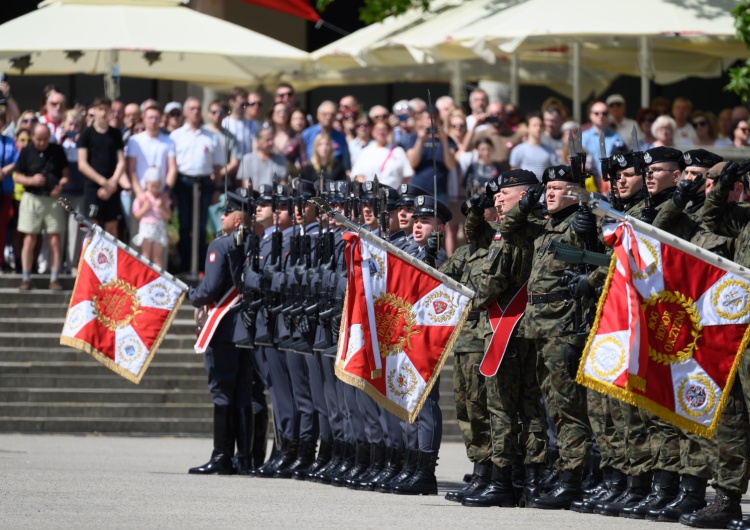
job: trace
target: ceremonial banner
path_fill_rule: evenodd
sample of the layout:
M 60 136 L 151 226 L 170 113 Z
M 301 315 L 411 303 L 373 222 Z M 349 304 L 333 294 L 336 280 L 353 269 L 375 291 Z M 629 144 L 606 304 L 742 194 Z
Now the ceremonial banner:
M 345 382 L 361 389 L 390 412 L 410 423 L 414 422 L 427 396 L 432 388 L 466 318 L 470 307 L 468 298 L 412 265 L 351 233 L 347 233 L 342 237 L 347 241 L 346 254 L 348 283 L 337 353 L 336 375 Z
M 690 254 L 635 231 L 627 221 L 605 226 L 605 239 L 614 249 L 608 277 L 597 310 L 596 319 L 587 343 L 577 379 L 581 384 L 647 410 L 683 429 L 708 438 L 713 435 L 750 336 L 750 282 Z
M 111 370 L 134 383 L 139 383 L 164 337 L 184 297 L 183 290 L 148 266 L 121 249 L 96 230 L 89 235 L 82 251 L 78 267 L 78 274 L 61 336 L 60 343 L 86 352 Z

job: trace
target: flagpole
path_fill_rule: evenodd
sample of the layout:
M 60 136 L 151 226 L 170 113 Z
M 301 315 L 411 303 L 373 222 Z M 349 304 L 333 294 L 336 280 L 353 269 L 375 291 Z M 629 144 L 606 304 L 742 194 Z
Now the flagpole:
M 322 198 L 315 197 L 307 201 L 316 205 L 320 210 L 325 212 L 332 216 L 339 225 L 344 226 L 356 233 L 363 239 L 381 249 L 391 253 L 451 288 L 457 291 L 461 294 L 471 299 L 475 298 L 475 292 L 469 288 L 457 282 L 445 274 L 440 272 L 435 268 L 429 266 L 420 260 L 398 248 L 389 242 L 371 233 L 366 227 L 358 225 L 348 219 L 338 211 L 332 208 L 330 204 Z
M 183 291 L 188 291 L 189 287 L 183 282 L 161 267 L 146 259 L 138 252 L 110 234 L 99 225 L 92 222 L 82 214 L 73 208 L 69 200 L 65 198 L 59 198 L 58 202 L 66 211 L 73 215 L 78 222 L 83 224 L 88 228 L 95 231 L 104 238 L 140 262 L 156 271 L 159 275 L 175 284 Z
M 676 236 L 617 210 L 604 200 L 589 195 L 588 201 L 593 207 L 596 214 L 602 216 L 607 216 L 628 222 L 638 231 L 675 248 L 701 259 L 706 262 L 744 279 L 750 282 L 750 269 L 743 267 L 732 261 L 717 255 Z

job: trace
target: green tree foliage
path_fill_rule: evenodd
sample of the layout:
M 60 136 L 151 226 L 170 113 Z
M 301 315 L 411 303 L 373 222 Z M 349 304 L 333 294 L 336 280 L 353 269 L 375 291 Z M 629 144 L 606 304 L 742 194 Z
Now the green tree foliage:
M 430 0 L 364 0 L 364 5 L 360 10 L 359 17 L 364 23 L 369 24 L 379 22 L 390 16 L 400 15 L 413 8 L 420 8 L 426 11 L 429 10 Z M 335 0 L 316 0 L 316 7 L 318 11 L 322 12 Z
M 742 65 L 734 67 L 729 70 L 729 82 L 723 90 L 735 93 L 742 98 L 743 103 L 747 103 L 750 99 L 750 58 Z M 735 26 L 737 39 L 741 41 L 750 50 L 750 0 L 742 0 L 731 12 L 735 19 Z

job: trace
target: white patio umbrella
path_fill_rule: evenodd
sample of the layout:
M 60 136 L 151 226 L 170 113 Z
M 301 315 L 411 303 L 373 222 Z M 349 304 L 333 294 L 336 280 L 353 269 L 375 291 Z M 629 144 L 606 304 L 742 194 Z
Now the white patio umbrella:
M 490 57 L 498 54 L 519 53 L 557 46 L 567 47 L 576 62 L 618 73 L 642 76 L 642 104 L 647 106 L 649 99 L 649 79 L 662 83 L 669 83 L 690 76 L 716 77 L 736 59 L 749 56 L 741 42 L 736 41 L 731 10 L 738 2 L 734 0 L 600 0 L 593 2 L 586 0 L 524 0 L 452 32 L 449 41 L 450 46 L 460 45 L 480 55 L 487 53 Z M 445 42 L 422 43 L 426 48 L 444 46 Z
M 0 25 L 0 71 L 16 72 L 28 75 L 91 74 L 112 74 L 112 66 L 118 66 L 120 76 L 176 80 L 211 86 L 228 86 L 248 83 L 279 72 L 299 70 L 308 59 L 308 53 L 253 31 L 180 5 L 183 0 L 44 0 L 37 10 Z

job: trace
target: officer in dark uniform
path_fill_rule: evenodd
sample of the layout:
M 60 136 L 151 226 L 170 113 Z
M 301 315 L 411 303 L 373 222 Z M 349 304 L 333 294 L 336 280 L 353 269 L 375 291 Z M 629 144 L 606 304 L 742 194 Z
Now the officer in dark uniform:
M 409 434 L 416 424 L 417 436 L 417 457 L 416 468 L 411 476 L 404 480 L 391 486 L 391 491 L 396 494 L 415 495 L 424 494 L 437 495 L 437 487 L 435 471 L 442 436 L 442 413 L 439 406 L 439 378 L 428 395 L 415 423 L 402 425 Z M 445 224 L 453 218 L 448 207 L 431 196 L 420 195 L 415 199 L 416 207 L 413 213 L 414 223 L 414 241 L 418 246 L 412 254 L 434 266 L 440 265 L 448 258 L 443 249 L 434 247 L 427 241 L 433 232 L 444 233 Z M 435 217 L 439 223 L 435 227 Z
M 396 204 L 399 227 L 399 232 L 391 234 L 391 242 L 399 248 L 411 254 L 416 245 L 414 244 L 412 235 L 413 221 L 412 217 L 415 207 L 415 201 L 418 196 L 431 196 L 432 194 L 416 186 L 409 184 L 401 184 L 398 190 L 399 194 Z
M 282 184 L 275 187 L 261 186 L 258 190 L 260 194 L 256 215 L 260 212 L 266 217 L 269 205 L 272 209 L 274 223 L 265 230 L 259 245 L 259 271 L 255 271 L 249 266 L 245 267 L 244 278 L 245 289 L 254 291 L 267 301 L 265 308 L 258 313 L 256 321 L 256 362 L 262 367 L 273 406 L 274 422 L 280 442 L 279 452 L 256 471 L 256 475 L 264 477 L 273 477 L 278 470 L 288 467 L 296 460 L 299 430 L 289 373 L 286 363 L 286 354 L 275 348 L 279 334 L 278 328 L 283 325 L 283 315 L 271 313 L 271 301 L 278 304 L 284 301 L 278 299 L 285 284 L 283 269 L 283 261 L 288 252 L 292 227 L 288 199 L 290 195 L 288 188 Z M 280 247 L 278 256 L 273 255 L 274 238 Z
M 208 384 L 214 406 L 214 447 L 211 458 L 206 464 L 189 469 L 189 474 L 234 474 L 232 462 L 236 437 L 238 473 L 245 474 L 250 467 L 250 447 L 253 436 L 253 411 L 252 406 L 253 364 L 251 355 L 245 350 L 238 348 L 235 343 L 247 340 L 247 330 L 238 316 L 238 312 L 231 309 L 217 325 L 204 355 L 204 365 L 208 374 Z M 234 280 L 239 277 L 239 267 L 244 258 L 243 242 L 240 229 L 243 225 L 243 210 L 246 211 L 248 200 L 230 192 L 227 196 L 227 203 L 222 218 L 222 228 L 225 235 L 215 239 L 208 246 L 205 267 L 205 277 L 198 286 L 190 289 L 188 296 L 190 303 L 197 308 L 217 303 L 235 288 Z

